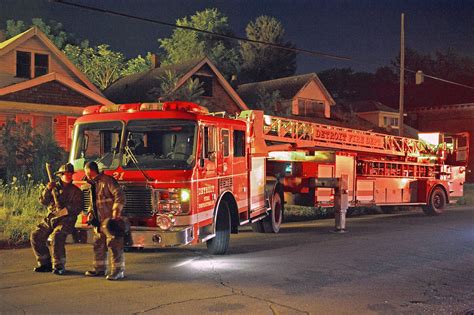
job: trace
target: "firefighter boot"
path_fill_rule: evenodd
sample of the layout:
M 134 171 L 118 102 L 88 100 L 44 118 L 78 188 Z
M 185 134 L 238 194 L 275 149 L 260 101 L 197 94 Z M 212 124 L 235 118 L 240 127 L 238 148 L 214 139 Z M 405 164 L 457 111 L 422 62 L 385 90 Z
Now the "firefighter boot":
M 104 271 L 90 270 L 85 272 L 85 276 L 92 277 L 101 277 L 106 275 L 106 272 Z
M 35 268 L 34 269 L 35 272 L 51 272 L 53 269 L 51 263 L 47 264 L 41 265 Z
M 64 275 L 66 271 L 64 267 L 59 267 L 57 268 L 55 267 L 52 272 L 53 274 L 60 275 Z
M 123 279 L 125 277 L 124 272 L 125 271 L 117 270 L 111 273 L 112 274 L 107 275 L 106 279 L 109 280 L 113 281 Z

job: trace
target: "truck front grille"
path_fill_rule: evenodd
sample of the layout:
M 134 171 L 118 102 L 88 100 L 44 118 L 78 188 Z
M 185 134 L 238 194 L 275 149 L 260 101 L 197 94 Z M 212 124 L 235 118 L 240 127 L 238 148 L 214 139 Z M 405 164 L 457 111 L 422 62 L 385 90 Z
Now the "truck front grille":
M 152 214 L 153 207 L 151 190 L 143 187 L 123 187 L 126 197 L 126 202 L 122 212 L 122 215 L 129 217 L 150 217 Z M 86 211 L 89 209 L 91 200 L 90 199 L 90 189 L 83 189 L 83 210 Z

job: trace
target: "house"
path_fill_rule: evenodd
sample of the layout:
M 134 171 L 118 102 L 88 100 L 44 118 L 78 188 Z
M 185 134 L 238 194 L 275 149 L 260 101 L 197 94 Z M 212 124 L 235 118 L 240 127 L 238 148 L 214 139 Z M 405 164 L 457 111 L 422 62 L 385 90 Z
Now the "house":
M 324 118 L 330 118 L 331 114 L 331 106 L 335 105 L 335 101 L 319 79 L 316 73 L 311 73 L 300 75 L 259 82 L 238 85 L 237 92 L 249 107 L 256 109 L 261 109 L 263 95 L 271 95 L 276 92 L 279 97 L 279 102 L 276 102 L 274 106 L 271 110 L 277 113 L 287 115 L 311 118 L 315 117 Z
M 353 113 L 359 118 L 371 123 L 375 128 L 373 129 L 383 133 L 389 133 L 395 135 L 399 135 L 399 112 L 396 110 L 377 101 L 371 100 L 365 101 L 349 102 L 340 102 L 334 109 L 340 112 L 343 111 L 349 113 Z M 418 131 L 409 125 L 404 120 L 404 136 L 414 138 L 418 138 Z
M 173 88 L 174 92 L 185 86 L 189 79 L 198 79 L 202 86 L 204 92 L 199 98 L 199 103 L 204 105 L 212 112 L 226 111 L 228 113 L 237 113 L 248 108 L 226 79 L 223 76 L 213 63 L 206 57 L 189 60 L 180 64 L 161 66 L 157 61 L 153 64 L 151 69 L 147 71 L 127 76 L 118 80 L 106 89 L 104 93 L 109 99 L 117 103 L 154 102 L 160 101 L 163 96 L 160 87 L 165 79 L 164 78 L 167 74 L 171 73 L 176 77 L 177 81 Z
M 435 132 L 454 133 L 469 132 L 470 138 L 469 143 L 470 151 L 469 149 L 468 168 L 469 172 L 466 173 L 466 178 L 468 182 L 474 182 L 474 103 L 467 103 L 463 104 L 456 104 L 436 106 L 425 106 L 427 107 L 418 106 L 408 111 L 408 118 L 416 128 L 423 132 Z
M 30 122 L 35 132 L 43 134 L 51 133 L 55 138 L 60 146 L 68 150 L 71 143 L 71 131 L 76 117 L 80 116 L 85 106 L 99 104 L 112 104 L 102 94 L 72 63 L 52 42 L 39 28 L 34 27 L 18 35 L 0 43 L 0 128 L 5 125 L 7 120 L 13 119 L 17 122 Z

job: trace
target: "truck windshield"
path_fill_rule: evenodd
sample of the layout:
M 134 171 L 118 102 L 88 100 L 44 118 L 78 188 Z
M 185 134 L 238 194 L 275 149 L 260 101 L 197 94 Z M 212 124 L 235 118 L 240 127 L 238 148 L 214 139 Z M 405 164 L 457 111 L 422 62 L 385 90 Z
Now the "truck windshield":
M 88 123 L 80 124 L 75 127 L 73 144 L 70 156 L 69 162 L 74 165 L 75 170 L 82 170 L 86 161 L 96 161 L 100 169 L 116 169 L 120 163 L 119 157 L 121 137 L 123 128 L 123 123 L 118 121 L 112 121 L 110 122 L 106 122 Z
M 195 163 L 196 133 L 196 123 L 188 120 L 135 120 L 128 123 L 126 133 L 126 146 L 131 150 L 125 150 L 122 160 L 122 167 L 128 169 L 134 168 L 149 169 L 191 169 Z

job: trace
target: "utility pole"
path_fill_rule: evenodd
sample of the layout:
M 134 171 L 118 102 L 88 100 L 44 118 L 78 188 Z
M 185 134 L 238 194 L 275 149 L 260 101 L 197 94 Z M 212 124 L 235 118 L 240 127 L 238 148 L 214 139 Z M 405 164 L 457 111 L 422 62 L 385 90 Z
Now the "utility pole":
M 404 114 L 404 80 L 405 58 L 405 51 L 404 18 L 404 13 L 402 13 L 401 16 L 401 39 L 400 44 L 401 42 L 400 49 L 400 86 L 399 109 L 399 136 L 403 136 L 403 128 L 404 122 L 403 124 Z

